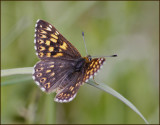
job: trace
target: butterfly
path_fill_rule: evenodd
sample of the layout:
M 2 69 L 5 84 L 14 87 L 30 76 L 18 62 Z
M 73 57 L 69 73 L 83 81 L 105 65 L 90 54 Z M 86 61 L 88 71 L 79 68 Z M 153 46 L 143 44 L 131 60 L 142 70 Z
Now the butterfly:
M 32 78 L 35 82 L 41 89 L 43 91 L 47 93 L 56 92 L 56 97 L 55 95 L 54 101 L 63 103 L 64 102 L 68 102 L 72 101 L 75 97 L 81 85 L 82 85 L 90 79 L 96 75 L 96 74 L 102 66 L 105 61 L 105 58 L 96 58 L 92 59 L 90 55 L 83 57 L 81 55 L 75 47 L 66 39 L 60 34 L 54 26 L 47 22 L 43 20 L 38 20 L 35 26 L 35 36 L 34 42 L 35 46 L 34 47 L 36 51 L 36 54 L 40 60 L 34 67 L 33 74 Z

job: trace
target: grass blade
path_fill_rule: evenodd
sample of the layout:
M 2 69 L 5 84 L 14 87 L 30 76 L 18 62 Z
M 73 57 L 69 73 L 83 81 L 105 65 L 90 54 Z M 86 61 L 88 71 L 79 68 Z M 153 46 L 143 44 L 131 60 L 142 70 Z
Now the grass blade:
M 17 68 L 11 69 L 1 70 L 1 75 L 2 77 L 5 76 L 15 75 L 20 74 L 31 74 L 33 69 L 33 67 L 28 67 L 24 68 Z

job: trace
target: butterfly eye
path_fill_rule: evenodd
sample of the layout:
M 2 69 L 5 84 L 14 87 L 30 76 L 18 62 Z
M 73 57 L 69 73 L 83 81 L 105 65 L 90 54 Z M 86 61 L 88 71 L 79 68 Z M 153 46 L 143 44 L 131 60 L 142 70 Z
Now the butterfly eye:
M 91 59 L 93 58 L 89 55 L 87 56 L 89 61 L 93 60 Z

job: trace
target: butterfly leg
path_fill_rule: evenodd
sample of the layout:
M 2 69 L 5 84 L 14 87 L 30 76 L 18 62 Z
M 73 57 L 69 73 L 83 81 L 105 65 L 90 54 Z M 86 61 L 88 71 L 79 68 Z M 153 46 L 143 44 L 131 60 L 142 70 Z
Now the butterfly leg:
M 93 79 L 94 83 L 98 85 L 100 84 L 96 82 L 94 78 Z

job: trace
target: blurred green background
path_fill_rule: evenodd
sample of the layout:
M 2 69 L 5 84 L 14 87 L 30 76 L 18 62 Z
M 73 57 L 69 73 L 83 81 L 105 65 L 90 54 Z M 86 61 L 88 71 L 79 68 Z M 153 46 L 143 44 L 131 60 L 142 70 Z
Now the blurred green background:
M 9 2 L 1 1 L 1 69 L 5 69 L 27 67 L 32 67 L 39 60 L 35 54 L 34 45 L 34 27 L 37 19 L 42 19 L 54 25 L 80 52 L 82 56 L 86 56 L 83 40 L 81 33 L 85 31 L 85 38 L 89 54 L 98 56 L 117 54 L 118 58 L 107 58 L 106 63 L 100 73 L 96 76 L 95 80 L 100 83 L 104 83 L 110 86 L 133 103 L 150 123 L 159 123 L 159 53 L 159 1 L 147 2 L 129 2 L 125 1 L 121 2 L 115 1 L 117 2 L 95 2 L 83 1 L 75 2 L 61 2 L 56 1 L 50 2 L 34 2 L 36 1 L 28 2 Z M 97 89 L 87 84 L 81 87 L 76 97 L 72 102 L 65 104 L 56 103 L 53 101 L 55 94 L 48 95 L 44 93 L 39 89 L 31 78 L 31 75 L 15 75 L 17 76 L 4 77 L 0 80 L 7 85 L 1 86 L 1 122 L 4 123 L 92 123 L 104 123 L 108 124 L 117 123 L 125 124 L 136 123 L 144 123 L 144 121 L 133 111 L 123 103 L 111 95 Z

